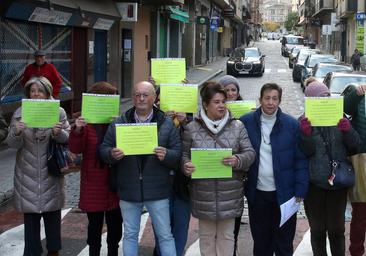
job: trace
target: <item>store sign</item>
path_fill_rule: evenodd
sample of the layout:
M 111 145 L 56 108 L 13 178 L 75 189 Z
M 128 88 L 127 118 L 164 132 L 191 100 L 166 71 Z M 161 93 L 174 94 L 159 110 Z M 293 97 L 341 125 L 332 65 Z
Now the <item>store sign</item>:
M 206 16 L 197 16 L 196 21 L 197 24 L 204 25 L 208 25 L 209 23 L 209 18 Z
M 100 18 L 99 17 L 93 26 L 94 29 L 109 30 L 113 24 L 114 22 L 114 20 Z
M 116 3 L 117 8 L 121 16 L 121 21 L 123 21 L 136 22 L 137 20 L 138 12 L 137 14 L 138 7 L 138 3 Z
M 358 13 L 357 14 L 356 12 L 355 17 L 357 21 L 366 20 L 366 13 L 364 12 L 360 12 Z
M 217 31 L 218 28 L 220 24 L 220 18 L 217 16 L 212 16 L 210 20 L 210 29 L 213 31 Z
M 36 7 L 31 15 L 28 20 L 31 21 L 36 22 L 53 24 L 60 25 L 66 25 L 70 19 L 72 15 L 72 13 L 65 12 L 46 9 L 47 8 Z

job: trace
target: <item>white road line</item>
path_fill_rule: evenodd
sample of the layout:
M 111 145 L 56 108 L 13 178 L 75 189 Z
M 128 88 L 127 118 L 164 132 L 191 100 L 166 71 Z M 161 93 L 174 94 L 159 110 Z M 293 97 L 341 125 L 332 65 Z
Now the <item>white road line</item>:
M 0 255 L 14 256 L 23 255 L 24 247 L 24 224 L 18 226 L 4 232 L 4 233 L 0 234 Z M 41 239 L 43 240 L 45 238 L 44 227 L 44 223 L 42 218 L 41 225 Z M 62 210 L 61 215 L 61 219 L 63 219 L 66 214 L 72 209 L 70 208 Z
M 285 69 L 278 69 L 277 72 L 280 73 L 286 73 L 288 71 Z
M 271 69 L 267 69 L 266 67 L 265 72 L 266 73 L 271 73 Z
M 310 234 L 310 228 L 304 235 L 302 240 L 296 249 L 293 255 L 294 256 L 312 256 L 313 254 L 311 247 Z M 329 244 L 329 240 L 327 238 L 327 251 L 328 255 L 331 255 Z
M 140 229 L 138 239 L 139 243 L 140 242 L 143 235 L 144 230 L 149 217 L 149 213 L 145 213 L 141 215 Z M 102 242 L 101 255 L 107 255 L 108 253 L 106 240 L 107 236 L 107 232 L 104 232 L 102 236 Z M 89 254 L 89 250 L 87 245 L 78 255 L 79 256 L 88 256 Z M 120 251 L 118 255 L 122 255 L 123 256 L 122 247 L 122 240 L 123 240 L 122 238 L 119 244 L 119 251 Z
M 199 243 L 199 239 L 197 239 L 186 251 L 185 256 L 200 256 L 201 254 L 200 255 Z

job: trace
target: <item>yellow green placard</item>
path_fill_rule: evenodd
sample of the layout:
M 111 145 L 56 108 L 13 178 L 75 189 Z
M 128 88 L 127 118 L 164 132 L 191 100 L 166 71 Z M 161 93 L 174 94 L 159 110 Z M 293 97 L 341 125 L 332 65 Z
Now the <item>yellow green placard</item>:
M 82 98 L 82 112 L 81 114 L 88 123 L 101 124 L 106 123 L 110 123 L 114 117 L 119 116 L 120 102 L 119 95 L 90 94 L 83 93 Z
M 305 115 L 310 121 L 312 126 L 336 126 L 341 118 L 343 117 L 343 97 L 305 97 Z
M 249 101 L 228 101 L 226 102 L 226 106 L 230 111 L 233 117 L 238 118 L 242 117 L 241 116 L 246 114 L 252 111 L 256 108 L 256 104 L 255 101 L 247 100 Z
M 361 25 L 357 25 L 356 28 L 356 48 L 362 53 L 364 53 L 364 26 L 363 24 Z
M 156 58 L 151 60 L 151 75 L 155 81 L 156 85 L 167 84 L 180 84 L 186 77 L 186 63 L 184 58 Z
M 220 149 L 215 149 L 195 148 L 191 148 L 191 160 L 194 166 L 195 166 L 195 170 L 192 174 L 192 178 L 195 179 L 218 178 L 232 178 L 232 168 L 223 164 L 223 158 L 232 155 L 232 148 Z
M 153 150 L 158 146 L 157 129 L 157 123 L 130 123 L 128 124 L 116 124 L 116 146 L 123 151 L 125 155 L 135 155 L 154 154 Z
M 32 99 L 22 99 L 22 120 L 26 125 L 27 127 L 34 128 L 52 128 L 55 124 L 59 122 L 60 116 L 60 100 L 54 100 Z
M 160 87 L 160 106 L 161 110 L 166 111 L 170 111 L 190 113 L 196 113 L 198 110 L 198 85 L 190 84 L 161 84 Z

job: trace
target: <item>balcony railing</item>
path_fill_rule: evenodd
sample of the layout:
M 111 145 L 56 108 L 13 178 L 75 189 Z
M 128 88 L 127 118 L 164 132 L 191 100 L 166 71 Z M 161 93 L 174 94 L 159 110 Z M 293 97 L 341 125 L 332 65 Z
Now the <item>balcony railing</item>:
M 334 6 L 333 5 L 333 0 L 316 0 L 315 3 L 315 12 L 313 16 L 314 17 L 325 11 L 328 11 L 333 10 Z

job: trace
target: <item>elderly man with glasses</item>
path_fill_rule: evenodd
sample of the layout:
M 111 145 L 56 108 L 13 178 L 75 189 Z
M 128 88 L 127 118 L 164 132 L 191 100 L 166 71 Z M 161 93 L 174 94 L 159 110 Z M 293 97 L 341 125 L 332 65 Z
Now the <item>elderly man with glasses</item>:
M 144 81 L 136 84 L 133 89 L 132 95 L 134 107 L 130 109 L 109 126 L 103 142 L 100 147 L 100 155 L 108 164 L 112 164 L 116 174 L 117 189 L 120 200 L 120 206 L 124 222 L 124 227 L 123 250 L 124 255 L 134 256 L 138 256 L 138 237 L 140 226 L 141 213 L 144 205 L 149 212 L 159 242 L 159 246 L 162 256 L 176 256 L 176 251 L 174 241 L 171 231 L 170 224 L 169 205 L 170 179 L 169 172 L 178 165 L 181 154 L 181 143 L 179 133 L 175 127 L 172 120 L 161 111 L 154 106 L 154 101 L 156 97 L 154 86 L 148 82 Z M 120 149 L 116 148 L 116 124 L 122 124 L 124 123 L 157 123 L 158 131 L 158 146 L 154 150 L 154 154 L 146 155 L 127 155 Z

